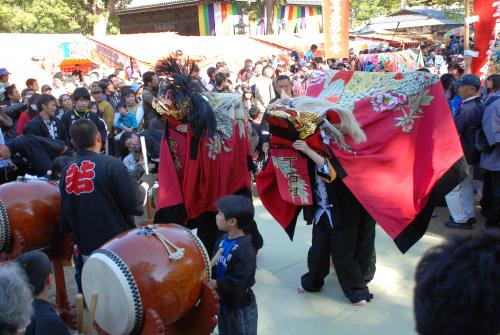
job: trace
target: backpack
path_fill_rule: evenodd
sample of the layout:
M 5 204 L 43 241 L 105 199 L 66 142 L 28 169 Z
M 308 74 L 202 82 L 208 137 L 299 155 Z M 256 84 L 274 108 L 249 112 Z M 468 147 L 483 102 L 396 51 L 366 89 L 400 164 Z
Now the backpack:
M 481 153 L 491 153 L 494 149 L 494 145 L 490 146 L 487 140 L 486 136 L 481 125 L 477 130 L 475 136 L 475 149 Z M 490 98 L 485 105 L 485 111 L 487 106 L 488 106 L 497 100 L 500 99 L 500 96 L 496 96 L 491 98 Z

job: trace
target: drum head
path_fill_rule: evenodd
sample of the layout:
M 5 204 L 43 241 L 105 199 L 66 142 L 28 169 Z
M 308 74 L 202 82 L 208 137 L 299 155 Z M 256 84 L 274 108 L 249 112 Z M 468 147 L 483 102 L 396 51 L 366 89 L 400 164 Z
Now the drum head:
M 90 305 L 91 299 L 93 293 L 98 293 L 98 299 L 95 318 L 96 323 L 110 334 L 130 334 L 131 332 L 139 330 L 142 325 L 142 305 L 140 296 L 134 279 L 125 263 L 121 260 L 119 256 L 109 250 L 99 249 L 92 254 L 84 265 L 82 273 L 82 284 L 83 292 L 87 305 Z

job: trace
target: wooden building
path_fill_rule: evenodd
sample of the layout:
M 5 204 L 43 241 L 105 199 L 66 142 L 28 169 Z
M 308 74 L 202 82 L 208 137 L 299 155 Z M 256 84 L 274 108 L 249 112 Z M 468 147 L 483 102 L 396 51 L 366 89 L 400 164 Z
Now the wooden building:
M 264 10 L 257 12 L 257 20 L 251 21 L 243 9 L 248 4 L 249 0 L 235 1 L 165 0 L 133 0 L 126 8 L 118 12 L 120 20 L 120 32 L 124 34 L 174 31 L 181 35 L 194 36 L 221 36 L 234 35 L 245 31 L 246 34 L 255 35 L 265 34 L 267 14 Z M 273 28 L 275 33 L 322 33 L 322 23 L 321 0 L 288 0 L 286 5 L 274 7 L 274 24 Z
M 423 34 L 442 35 L 452 29 L 463 25 L 463 22 L 459 22 L 449 19 L 446 15 L 444 11 L 423 7 L 415 7 L 402 9 L 394 13 L 372 19 L 355 31 L 358 34 L 389 32 L 404 34 Z

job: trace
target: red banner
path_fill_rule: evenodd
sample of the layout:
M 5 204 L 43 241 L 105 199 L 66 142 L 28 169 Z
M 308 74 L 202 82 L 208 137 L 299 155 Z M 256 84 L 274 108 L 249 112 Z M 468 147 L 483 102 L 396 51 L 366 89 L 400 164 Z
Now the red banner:
M 349 0 L 323 0 L 323 13 L 325 41 L 325 58 L 349 58 Z
M 493 15 L 498 11 L 500 11 L 500 2 L 493 0 L 474 0 L 474 14 L 479 16 L 479 21 L 474 24 L 474 50 L 479 52 L 478 57 L 472 57 L 471 72 L 479 76 L 483 80 L 486 78 L 493 48 L 495 43 L 495 29 L 497 18 Z

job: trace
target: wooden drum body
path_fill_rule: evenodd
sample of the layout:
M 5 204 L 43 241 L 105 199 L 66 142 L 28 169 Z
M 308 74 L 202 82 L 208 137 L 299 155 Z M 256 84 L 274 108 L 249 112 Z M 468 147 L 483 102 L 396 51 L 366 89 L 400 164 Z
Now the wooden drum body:
M 83 293 L 88 302 L 93 293 L 99 294 L 95 320 L 103 330 L 111 334 L 122 334 L 139 333 L 142 328 L 145 314 L 149 308 L 156 311 L 165 325 L 173 324 L 187 314 L 195 305 L 199 299 L 203 282 L 211 277 L 208 254 L 200 240 L 189 230 L 182 226 L 170 224 L 161 224 L 142 227 L 124 233 L 109 241 L 91 255 L 84 265 L 82 276 Z
M 46 247 L 51 245 L 59 230 L 60 216 L 60 193 L 56 184 L 52 182 L 43 180 L 28 180 L 24 181 L 16 181 L 0 185 L 0 252 L 9 250 L 16 230 L 21 233 L 24 243 L 24 250 L 28 251 Z

